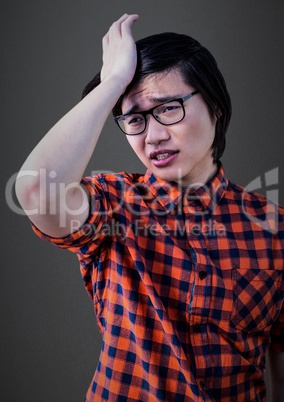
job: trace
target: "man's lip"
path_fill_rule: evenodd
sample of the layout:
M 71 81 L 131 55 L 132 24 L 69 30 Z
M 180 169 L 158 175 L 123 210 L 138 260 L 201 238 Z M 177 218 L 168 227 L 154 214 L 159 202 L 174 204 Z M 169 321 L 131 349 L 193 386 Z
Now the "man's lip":
M 179 151 L 175 151 L 166 149 L 162 149 L 160 150 L 154 151 L 150 153 L 150 159 L 154 159 L 158 156 L 156 155 L 163 154 L 167 154 L 171 155 L 176 153 Z

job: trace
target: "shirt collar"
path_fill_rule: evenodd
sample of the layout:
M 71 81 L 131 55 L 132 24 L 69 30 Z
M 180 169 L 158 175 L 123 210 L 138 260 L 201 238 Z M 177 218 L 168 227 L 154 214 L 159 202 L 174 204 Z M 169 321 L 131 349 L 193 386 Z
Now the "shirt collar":
M 196 209 L 201 209 L 207 213 L 213 213 L 223 196 L 227 188 L 228 182 L 225 176 L 224 170 L 221 162 L 218 162 L 218 170 L 214 177 L 209 180 L 208 182 L 196 189 L 186 188 L 175 182 L 168 182 L 156 177 L 149 169 L 144 176 L 144 181 L 155 200 L 162 208 L 168 212 L 173 211 L 178 205 L 182 203 L 182 206 L 187 208 L 196 211 Z

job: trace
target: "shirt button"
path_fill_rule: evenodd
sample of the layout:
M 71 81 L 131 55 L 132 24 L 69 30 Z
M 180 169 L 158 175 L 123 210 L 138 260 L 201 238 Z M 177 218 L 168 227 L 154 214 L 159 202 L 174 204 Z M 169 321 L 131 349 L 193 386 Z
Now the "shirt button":
M 201 331 L 201 325 L 199 324 L 195 324 L 193 327 L 193 331 L 196 333 L 200 333 Z
M 205 271 L 200 271 L 199 274 L 199 278 L 201 279 L 205 279 L 207 276 L 207 272 Z
M 200 387 L 203 391 L 204 390 L 206 389 L 206 385 L 204 381 L 200 381 Z

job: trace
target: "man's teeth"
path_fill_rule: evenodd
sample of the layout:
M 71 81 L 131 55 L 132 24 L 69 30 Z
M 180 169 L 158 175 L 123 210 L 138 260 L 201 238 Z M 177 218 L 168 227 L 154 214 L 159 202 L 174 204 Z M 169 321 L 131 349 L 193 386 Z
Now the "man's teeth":
M 170 153 L 164 153 L 162 154 L 158 154 L 156 157 L 157 160 L 160 160 L 165 159 L 170 156 Z

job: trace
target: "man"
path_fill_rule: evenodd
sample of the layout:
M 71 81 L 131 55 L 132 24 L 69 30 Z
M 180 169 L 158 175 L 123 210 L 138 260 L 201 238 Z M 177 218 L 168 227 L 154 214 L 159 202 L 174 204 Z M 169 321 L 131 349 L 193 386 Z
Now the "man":
M 283 401 L 284 389 L 283 365 L 284 361 L 283 258 L 283 210 L 259 195 L 250 193 L 226 179 L 220 159 L 225 147 L 225 135 L 231 115 L 230 99 L 222 76 L 212 55 L 195 40 L 184 35 L 168 33 L 151 36 L 135 43 L 130 29 L 138 15 L 123 15 L 111 28 L 103 40 L 103 66 L 100 74 L 85 88 L 83 100 L 52 128 L 29 156 L 17 180 L 17 194 L 21 204 L 31 219 L 35 232 L 41 237 L 78 254 L 85 285 L 94 303 L 98 323 L 103 339 L 99 363 L 85 401 L 266 401 L 264 377 L 266 352 L 270 350 L 272 401 Z M 112 109 L 119 129 L 126 134 L 130 144 L 147 169 L 146 174 L 101 174 L 81 179 L 107 118 Z M 25 170 L 39 172 L 33 176 L 25 174 Z M 42 170 L 46 180 L 40 180 Z

